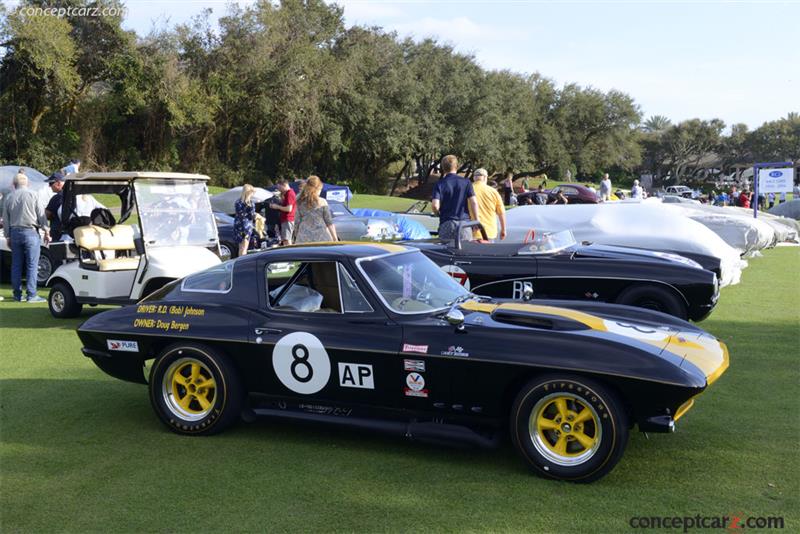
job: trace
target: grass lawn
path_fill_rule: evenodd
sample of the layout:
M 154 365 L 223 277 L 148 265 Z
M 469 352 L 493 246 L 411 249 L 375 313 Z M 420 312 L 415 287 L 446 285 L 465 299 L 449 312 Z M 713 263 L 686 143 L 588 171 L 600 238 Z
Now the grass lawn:
M 182 437 L 169 432 L 153 415 L 145 387 L 111 379 L 82 356 L 74 329 L 81 320 L 52 320 L 45 306 L 11 303 L 9 286 L 0 287 L 0 371 L 0 532 L 266 531 L 450 531 L 627 532 L 631 516 L 702 515 L 784 516 L 787 532 L 800 530 L 799 410 L 800 360 L 800 248 L 781 247 L 751 261 L 740 285 L 723 289 L 720 306 L 702 326 L 730 345 L 731 367 L 679 423 L 675 435 L 633 433 L 625 457 L 611 474 L 595 484 L 579 485 L 545 480 L 529 474 L 508 444 L 495 451 L 453 449 L 407 443 L 403 440 L 350 431 L 270 421 L 239 425 L 218 436 L 204 438 Z

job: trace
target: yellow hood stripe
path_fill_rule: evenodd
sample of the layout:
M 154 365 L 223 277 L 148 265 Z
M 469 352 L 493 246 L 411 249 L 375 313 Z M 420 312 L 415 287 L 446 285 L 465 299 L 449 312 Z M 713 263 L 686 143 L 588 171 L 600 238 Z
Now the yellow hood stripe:
M 470 311 L 475 311 L 490 314 L 497 309 L 519 311 L 542 314 L 571 319 L 581 323 L 592 329 L 602 331 L 608 331 L 602 319 L 593 315 L 578 311 L 564 308 L 523 303 L 514 303 L 492 304 L 469 301 L 462 304 L 461 308 Z

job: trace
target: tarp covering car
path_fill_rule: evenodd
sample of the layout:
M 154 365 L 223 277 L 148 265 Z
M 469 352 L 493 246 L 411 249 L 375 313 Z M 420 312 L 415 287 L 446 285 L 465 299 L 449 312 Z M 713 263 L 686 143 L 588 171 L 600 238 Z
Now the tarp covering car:
M 747 265 L 738 252 L 708 227 L 660 203 L 616 202 L 593 205 L 540 206 L 523 206 L 507 211 L 508 241 L 523 241 L 531 231 L 571 229 L 578 241 L 588 241 L 601 244 L 633 247 L 654 250 L 705 254 L 717 257 L 721 262 L 721 286 L 736 284 L 740 281 L 742 271 Z
M 235 202 L 241 198 L 242 186 L 238 186 L 210 197 L 211 206 L 213 211 L 229 214 L 235 214 Z M 254 202 L 262 202 L 271 198 L 275 194 L 267 190 L 256 186 L 253 198 Z
M 354 215 L 366 217 L 390 217 L 394 219 L 399 228 L 404 240 L 429 239 L 431 235 L 424 225 L 418 221 L 413 220 L 401 215 L 391 212 L 383 210 L 364 208 L 355 208 L 351 210 Z
M 768 210 L 770 214 L 791 218 L 796 220 L 800 219 L 800 199 L 794 199 L 790 201 L 781 203 Z
M 2 206 L 2 199 L 13 190 L 13 179 L 21 168 L 29 179 L 28 185 L 29 189 L 36 191 L 39 202 L 43 209 L 46 206 L 53 194 L 47 182 L 47 176 L 36 170 L 30 167 L 20 166 L 9 165 L 5 166 L 0 166 L 0 206 Z

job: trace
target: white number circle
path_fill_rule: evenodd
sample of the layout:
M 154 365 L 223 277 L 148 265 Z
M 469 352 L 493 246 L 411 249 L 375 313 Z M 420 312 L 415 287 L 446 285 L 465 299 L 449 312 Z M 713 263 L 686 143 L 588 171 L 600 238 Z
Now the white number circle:
M 320 340 L 313 335 L 305 332 L 295 332 L 284 336 L 278 340 L 274 347 L 272 361 L 274 370 L 278 378 L 288 389 L 301 394 L 310 394 L 317 393 L 325 387 L 330 377 L 331 371 L 330 359 Z

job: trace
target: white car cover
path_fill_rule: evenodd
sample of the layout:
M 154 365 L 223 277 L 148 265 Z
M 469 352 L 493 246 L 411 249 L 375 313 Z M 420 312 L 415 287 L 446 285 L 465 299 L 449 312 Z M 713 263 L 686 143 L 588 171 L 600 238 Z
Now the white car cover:
M 719 258 L 721 262 L 721 286 L 737 284 L 740 280 L 742 271 L 748 263 L 741 259 L 738 251 L 729 245 L 714 232 L 702 224 L 659 202 L 641 202 L 635 201 L 577 205 L 524 206 L 507 211 L 508 241 L 523 241 L 530 230 L 543 231 L 572 230 L 577 240 L 609 245 L 636 247 L 645 249 L 705 254 Z
M 791 218 L 796 220 L 800 218 L 800 199 L 796 198 L 795 199 L 775 205 L 774 207 L 769 210 L 769 213 L 775 215 Z
M 241 198 L 242 186 L 238 186 L 210 197 L 211 206 L 213 211 L 228 214 L 235 214 L 235 202 Z M 256 202 L 261 202 L 271 198 L 275 195 L 271 192 L 259 187 L 254 187 L 255 191 L 252 198 Z
M 704 225 L 713 231 L 732 247 L 745 255 L 750 255 L 764 248 L 774 246 L 778 241 L 778 237 L 772 225 L 762 219 L 754 219 L 751 211 L 743 208 L 723 207 L 697 203 L 672 203 L 665 206 Z M 657 198 L 649 200 L 657 202 Z

